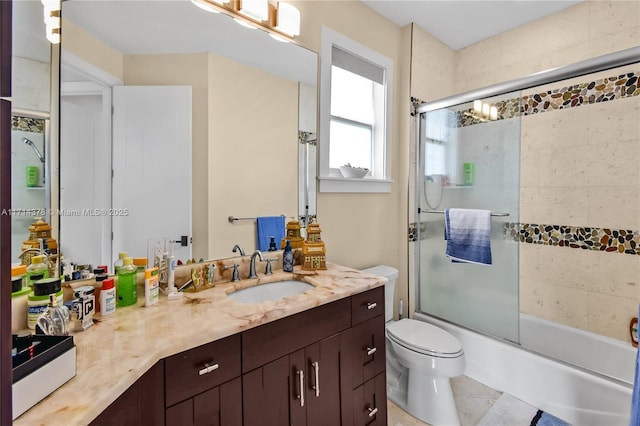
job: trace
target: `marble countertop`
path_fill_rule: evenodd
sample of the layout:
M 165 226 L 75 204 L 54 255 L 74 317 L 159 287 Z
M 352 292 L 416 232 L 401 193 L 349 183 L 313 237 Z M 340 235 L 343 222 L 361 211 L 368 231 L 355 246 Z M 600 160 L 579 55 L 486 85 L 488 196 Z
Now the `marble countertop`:
M 328 270 L 304 271 L 296 267 L 292 274 L 277 270 L 270 276 L 260 275 L 258 279 L 247 279 L 235 283 L 225 282 L 203 291 L 185 294 L 180 300 L 169 300 L 162 295 L 158 305 L 144 308 L 144 296 L 139 294 L 137 305 L 117 309 L 113 315 L 97 321 L 89 330 L 73 334 L 77 352 L 77 375 L 15 420 L 14 425 L 43 425 L 62 424 L 66 425 L 87 424 L 97 416 L 160 359 L 257 326 L 386 284 L 386 279 L 334 264 L 328 264 Z M 315 286 L 307 292 L 278 300 L 252 304 L 240 304 L 225 295 L 236 290 L 253 285 L 296 278 Z

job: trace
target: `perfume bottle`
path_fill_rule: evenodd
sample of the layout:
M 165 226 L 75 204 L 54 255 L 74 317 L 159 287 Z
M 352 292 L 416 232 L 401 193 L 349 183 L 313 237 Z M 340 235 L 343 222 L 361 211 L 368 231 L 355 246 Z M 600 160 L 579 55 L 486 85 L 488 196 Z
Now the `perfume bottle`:
M 70 316 L 68 308 L 58 303 L 56 296 L 56 294 L 50 294 L 49 297 L 50 298 L 49 305 L 42 315 L 37 319 L 37 326 L 39 326 L 46 335 L 69 335 L 69 330 Z

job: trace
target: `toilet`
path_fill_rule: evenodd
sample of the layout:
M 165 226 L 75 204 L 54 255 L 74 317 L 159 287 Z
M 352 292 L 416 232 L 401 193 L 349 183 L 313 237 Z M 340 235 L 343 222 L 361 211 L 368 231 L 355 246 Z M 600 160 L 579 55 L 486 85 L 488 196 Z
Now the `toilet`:
M 460 341 L 448 332 L 428 323 L 411 319 L 404 319 L 393 321 L 393 308 L 395 284 L 399 271 L 391 267 L 382 265 L 363 270 L 365 272 L 387 278 L 388 282 L 385 288 L 385 306 L 387 393 L 388 398 L 411 415 L 433 426 L 460 424 L 450 384 L 450 378 L 461 375 L 465 367 L 464 353 Z

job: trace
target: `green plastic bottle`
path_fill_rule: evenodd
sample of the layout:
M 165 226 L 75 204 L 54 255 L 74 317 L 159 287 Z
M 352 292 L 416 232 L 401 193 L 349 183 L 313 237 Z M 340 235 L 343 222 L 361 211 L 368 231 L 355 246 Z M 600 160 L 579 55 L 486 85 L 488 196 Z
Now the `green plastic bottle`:
M 123 266 L 118 269 L 117 275 L 118 279 L 117 286 L 117 306 L 120 307 L 129 306 L 137 303 L 137 267 L 133 264 L 133 260 L 130 256 L 123 259 Z
M 128 257 L 127 253 L 125 252 L 119 252 L 118 260 L 114 263 L 114 273 L 117 274 L 119 269 L 123 266 L 123 262 L 124 258 Z

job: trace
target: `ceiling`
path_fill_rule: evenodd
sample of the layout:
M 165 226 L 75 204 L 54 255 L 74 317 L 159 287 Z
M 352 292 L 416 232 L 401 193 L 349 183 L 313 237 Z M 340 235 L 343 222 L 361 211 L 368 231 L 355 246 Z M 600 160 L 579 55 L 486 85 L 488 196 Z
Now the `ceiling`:
M 228 17 L 206 13 L 190 4 L 189 0 L 158 1 L 150 8 L 151 1 L 99 1 L 76 0 L 64 2 L 65 17 L 84 22 L 82 26 L 122 53 L 151 53 L 160 47 L 164 53 L 186 51 L 210 51 L 242 61 L 250 61 L 254 58 L 271 59 L 272 65 L 284 72 L 299 62 L 282 60 L 287 43 L 276 43 L 263 32 L 247 30 L 238 26 Z M 361 0 L 367 5 L 400 26 L 414 22 L 450 47 L 456 50 L 535 20 L 576 4 L 582 0 L 507 0 L 499 1 L 477 0 Z M 14 3 L 14 53 L 19 56 L 49 62 L 49 45 L 44 38 L 44 26 L 41 19 L 41 2 L 37 0 L 21 0 Z M 238 43 L 243 46 L 244 58 L 236 57 Z M 211 24 L 217 18 L 216 25 Z
M 401 27 L 413 22 L 451 48 L 457 50 L 549 15 L 579 3 L 582 0 L 506 0 L 498 1 L 476 0 L 402 0 L 361 0 L 367 5 Z

